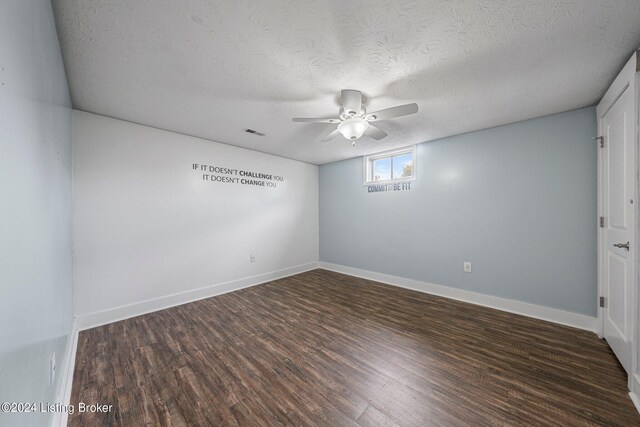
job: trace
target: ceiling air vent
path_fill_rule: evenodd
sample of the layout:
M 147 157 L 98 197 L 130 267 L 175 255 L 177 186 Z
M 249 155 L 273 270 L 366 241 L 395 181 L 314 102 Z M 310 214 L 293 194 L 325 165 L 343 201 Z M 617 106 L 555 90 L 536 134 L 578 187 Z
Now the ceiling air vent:
M 244 130 L 244 132 L 257 135 L 258 136 L 265 136 L 265 134 L 249 128 L 248 128 Z

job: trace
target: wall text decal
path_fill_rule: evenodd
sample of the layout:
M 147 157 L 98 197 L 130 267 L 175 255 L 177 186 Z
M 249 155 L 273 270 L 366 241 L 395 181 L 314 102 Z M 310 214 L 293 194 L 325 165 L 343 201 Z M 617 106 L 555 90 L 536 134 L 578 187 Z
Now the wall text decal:
M 382 184 L 368 185 L 368 193 L 382 192 L 391 191 L 399 191 L 410 190 L 411 182 L 400 182 L 398 183 Z
M 262 173 L 239 169 L 235 169 L 211 165 L 192 163 L 192 170 L 199 172 L 206 172 L 201 174 L 201 179 L 204 181 L 259 186 L 273 188 L 277 188 L 277 182 L 284 182 L 284 177 L 267 173 Z

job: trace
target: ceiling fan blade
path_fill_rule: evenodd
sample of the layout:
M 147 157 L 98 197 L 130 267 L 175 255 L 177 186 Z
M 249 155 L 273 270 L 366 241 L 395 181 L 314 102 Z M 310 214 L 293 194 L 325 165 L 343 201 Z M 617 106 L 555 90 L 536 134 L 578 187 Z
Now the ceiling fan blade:
M 335 129 L 335 130 L 322 139 L 321 142 L 327 142 L 331 140 L 332 140 L 339 135 L 339 133 L 338 129 Z
M 341 90 L 341 97 L 343 110 L 347 113 L 352 112 L 359 114 L 361 110 L 361 105 L 362 101 L 361 92 L 356 90 Z
M 387 136 L 387 133 L 376 127 L 370 124 L 367 129 L 366 131 L 365 129 L 364 135 L 365 135 L 372 138 L 376 140 L 379 140 Z
M 366 115 L 365 118 L 368 121 L 372 121 L 383 120 L 407 115 L 412 114 L 418 112 L 418 106 L 416 103 L 412 103 L 380 110 Z
M 295 122 L 305 122 L 324 123 L 339 123 L 341 119 L 337 118 L 293 118 L 292 121 Z

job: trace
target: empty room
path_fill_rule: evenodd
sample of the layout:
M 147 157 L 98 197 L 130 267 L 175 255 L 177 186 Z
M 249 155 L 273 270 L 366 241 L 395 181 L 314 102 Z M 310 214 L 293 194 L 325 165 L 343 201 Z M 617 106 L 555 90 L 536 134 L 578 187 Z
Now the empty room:
M 640 145 L 640 0 L 350 0 L 1 0 L 0 15 L 0 426 L 640 426 Z

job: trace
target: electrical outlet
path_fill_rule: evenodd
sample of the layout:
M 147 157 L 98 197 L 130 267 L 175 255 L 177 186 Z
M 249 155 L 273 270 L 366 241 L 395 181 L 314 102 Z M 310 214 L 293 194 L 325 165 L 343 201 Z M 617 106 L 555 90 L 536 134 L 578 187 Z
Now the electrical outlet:
M 464 272 L 469 273 L 473 272 L 472 271 L 472 263 L 469 261 L 465 261 L 463 265 L 463 268 Z
M 256 262 L 256 258 L 254 254 L 251 254 L 250 257 L 250 262 L 252 263 Z
M 56 365 L 56 356 L 54 351 L 51 355 L 50 359 L 49 370 L 49 386 L 51 387 L 53 386 L 55 381 Z

